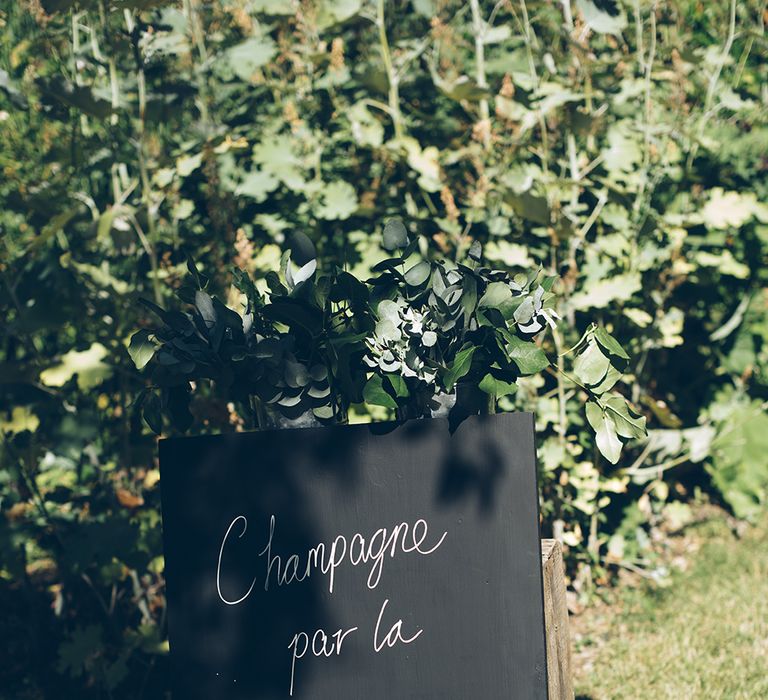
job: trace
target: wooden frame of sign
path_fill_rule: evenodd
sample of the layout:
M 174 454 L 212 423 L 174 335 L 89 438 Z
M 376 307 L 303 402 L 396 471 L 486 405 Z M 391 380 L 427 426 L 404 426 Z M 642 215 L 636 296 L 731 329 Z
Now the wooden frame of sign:
M 573 700 L 574 692 L 572 683 L 570 641 L 564 567 L 560 542 L 554 539 L 544 539 L 541 544 L 544 593 L 544 602 L 547 656 L 548 688 L 549 700 Z
M 159 444 L 172 683 L 175 700 L 465 700 L 476 697 L 485 700 L 563 700 L 569 691 L 562 563 L 558 548 L 540 540 L 534 425 L 532 413 L 468 417 L 452 432 L 444 419 L 166 439 Z

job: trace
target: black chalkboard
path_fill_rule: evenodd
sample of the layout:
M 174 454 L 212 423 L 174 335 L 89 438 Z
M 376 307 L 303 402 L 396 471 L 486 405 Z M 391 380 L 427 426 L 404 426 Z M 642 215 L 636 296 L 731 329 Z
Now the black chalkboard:
M 547 697 L 543 606 L 533 418 L 529 413 L 468 417 L 451 436 L 446 420 L 285 430 L 162 440 L 160 448 L 164 540 L 174 700 L 312 699 L 317 700 L 531 700 Z

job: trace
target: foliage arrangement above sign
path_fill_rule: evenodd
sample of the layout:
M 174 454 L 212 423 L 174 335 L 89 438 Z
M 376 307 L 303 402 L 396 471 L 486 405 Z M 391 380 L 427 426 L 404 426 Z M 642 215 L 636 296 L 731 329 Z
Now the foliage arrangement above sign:
M 630 357 L 605 329 L 593 324 L 568 353 L 574 357 L 572 374 L 566 374 L 561 357 L 552 363 L 540 346 L 540 336 L 559 319 L 552 305 L 554 277 L 543 277 L 540 270 L 515 276 L 483 265 L 480 243 L 473 244 L 464 263 L 428 260 L 401 220 L 393 218 L 383 228 L 383 246 L 390 256 L 373 267 L 374 276 L 364 281 L 337 267 L 320 275 L 314 246 L 305 234 L 295 233 L 281 261 L 280 271 L 267 274 L 268 294 L 262 294 L 247 273 L 236 269 L 234 283 L 245 299 L 243 311 L 237 312 L 206 292 L 207 279 L 189 258 L 187 283 L 176 292 L 179 298 L 190 305 L 190 312 L 168 311 L 147 300 L 142 301 L 163 322 L 158 328 L 138 330 L 130 340 L 129 351 L 138 369 L 149 367 L 153 385 L 138 398 L 146 421 L 156 433 L 162 432 L 164 414 L 176 430 L 185 431 L 191 426 L 190 393 L 201 380 L 210 380 L 227 399 L 249 406 L 254 424 L 262 427 L 288 421 L 346 423 L 351 406 L 362 402 L 394 411 L 400 417 L 420 417 L 448 412 L 456 420 L 471 414 L 495 412 L 499 398 L 516 393 L 516 379 L 544 372 L 560 372 L 587 392 L 586 416 L 603 456 L 616 464 L 624 440 L 645 437 L 645 419 L 634 412 L 624 397 L 612 391 Z

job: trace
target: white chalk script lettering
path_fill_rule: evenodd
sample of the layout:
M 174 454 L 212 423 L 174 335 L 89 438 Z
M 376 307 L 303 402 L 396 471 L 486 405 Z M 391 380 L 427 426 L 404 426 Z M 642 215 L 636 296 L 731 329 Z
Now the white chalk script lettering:
M 255 576 L 248 591 L 239 599 L 231 601 L 224 597 L 221 590 L 221 563 L 225 545 L 230 533 L 232 529 L 238 521 L 242 520 L 243 524 L 242 530 L 238 538 L 240 538 L 245 534 L 247 527 L 247 519 L 243 516 L 237 516 L 232 522 L 228 528 L 225 535 L 220 548 L 217 567 L 217 590 L 220 598 L 226 605 L 236 605 L 244 601 L 251 593 L 256 582 Z
M 380 610 L 376 625 L 374 632 L 374 649 L 377 654 L 386 646 L 391 648 L 397 643 L 409 644 L 413 642 L 422 634 L 423 630 L 419 629 L 416 634 L 409 638 L 402 637 L 402 626 L 403 622 L 401 618 L 392 626 L 383 640 L 379 641 L 379 629 L 384 613 L 390 600 L 386 598 Z
M 316 572 L 325 576 L 328 592 L 333 594 L 338 570 L 345 563 L 352 567 L 367 567 L 366 586 L 375 590 L 383 578 L 386 561 L 402 554 L 432 555 L 441 547 L 448 533 L 444 532 L 433 544 L 429 545 L 429 525 L 423 517 L 410 523 L 402 522 L 390 528 L 378 528 L 367 537 L 362 533 L 354 533 L 349 539 L 343 534 L 337 534 L 329 544 L 321 542 L 307 550 L 305 557 L 300 553 L 278 554 L 279 546 L 275 548 L 277 523 L 274 513 L 270 518 L 266 544 L 257 554 L 258 558 L 265 558 L 263 591 L 268 592 L 271 585 L 279 587 L 302 582 Z M 320 628 L 312 634 L 302 631 L 295 634 L 287 646 L 291 654 L 290 697 L 294 692 L 298 661 L 308 655 L 326 658 L 340 655 L 344 639 L 360 628 L 356 627 L 341 629 L 330 635 Z M 423 629 L 419 628 L 410 636 L 404 636 L 402 617 L 389 626 L 389 631 L 383 634 L 387 626 L 383 621 L 389 602 L 388 598 L 383 601 L 373 632 L 373 651 L 377 654 L 398 644 L 411 644 L 422 635 Z M 233 531 L 239 529 L 238 540 L 246 534 L 249 520 L 243 515 L 237 515 L 229 525 L 220 546 L 217 565 L 216 584 L 219 597 L 225 605 L 237 605 L 245 601 L 252 593 L 260 576 L 255 574 L 247 591 L 237 599 L 228 599 L 222 591 L 222 570 L 227 544 Z
M 429 527 L 426 520 L 420 518 L 411 524 L 403 522 L 390 529 L 382 528 L 376 529 L 368 539 L 361 533 L 354 533 L 350 539 L 342 534 L 337 535 L 330 544 L 320 543 L 308 549 L 305 559 L 298 553 L 292 553 L 286 558 L 273 552 L 276 529 L 276 516 L 270 516 L 267 544 L 257 554 L 265 559 L 264 591 L 269 591 L 271 583 L 278 586 L 284 586 L 303 581 L 317 571 L 327 577 L 328 592 L 333 594 L 338 570 L 346 561 L 353 567 L 365 565 L 369 567 L 367 585 L 369 589 L 375 589 L 381 581 L 387 557 L 393 559 L 399 553 L 429 556 L 439 549 L 447 535 L 445 531 L 431 547 L 425 543 L 429 535 Z M 247 518 L 240 514 L 232 521 L 220 546 L 217 570 L 217 587 L 220 599 L 228 605 L 236 605 L 246 600 L 253 590 L 256 577 L 246 593 L 236 600 L 228 600 L 221 592 L 221 573 L 225 547 L 230 534 L 235 526 L 241 523 L 242 527 L 238 539 L 243 537 L 247 528 Z
M 333 640 L 328 648 L 329 637 L 322 629 L 318 629 L 312 637 L 311 644 L 309 635 L 304 632 L 296 633 L 288 647 L 292 652 L 290 690 L 289 694 L 293 696 L 296 667 L 296 661 L 301 658 L 310 650 L 315 657 L 329 657 L 335 654 L 338 656 L 341 652 L 344 639 L 350 634 L 358 629 L 358 626 L 344 630 L 340 629 L 332 635 Z

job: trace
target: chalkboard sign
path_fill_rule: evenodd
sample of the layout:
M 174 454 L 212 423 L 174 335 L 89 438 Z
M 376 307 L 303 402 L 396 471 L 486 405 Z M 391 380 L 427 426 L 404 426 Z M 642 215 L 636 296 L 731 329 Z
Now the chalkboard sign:
M 171 659 L 175 700 L 470 700 L 535 699 L 547 697 L 544 624 L 533 419 L 529 413 L 468 417 L 451 436 L 445 419 L 285 430 L 162 440 L 159 447 Z

